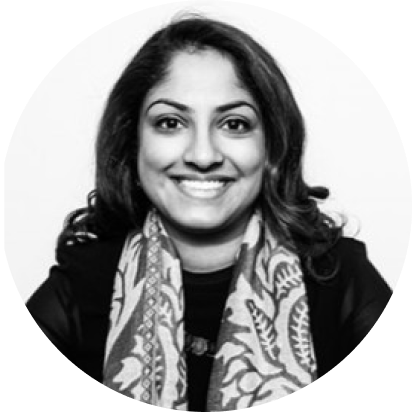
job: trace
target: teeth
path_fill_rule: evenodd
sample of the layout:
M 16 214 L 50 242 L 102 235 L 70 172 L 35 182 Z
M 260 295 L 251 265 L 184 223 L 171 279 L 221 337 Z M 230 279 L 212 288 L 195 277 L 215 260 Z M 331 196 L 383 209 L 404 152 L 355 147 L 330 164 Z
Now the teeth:
M 216 190 L 222 188 L 225 184 L 225 182 L 221 181 L 215 181 L 209 180 L 211 181 L 190 180 L 180 180 L 180 185 L 189 189 L 196 190 Z

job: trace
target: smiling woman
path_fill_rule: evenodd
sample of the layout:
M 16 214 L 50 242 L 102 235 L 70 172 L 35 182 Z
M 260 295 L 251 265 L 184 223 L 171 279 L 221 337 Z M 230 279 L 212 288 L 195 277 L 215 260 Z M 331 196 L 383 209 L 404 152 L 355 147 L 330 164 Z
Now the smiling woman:
M 72 213 L 58 242 L 57 263 L 50 271 L 50 275 L 28 301 L 29 310 L 49 339 L 78 367 L 113 390 L 146 403 L 176 409 L 203 411 L 231 410 L 253 406 L 279 398 L 304 387 L 333 368 L 357 346 L 375 324 L 390 297 L 391 290 L 367 259 L 364 244 L 342 236 L 342 225 L 320 211 L 317 202 L 329 196 L 326 188 L 309 186 L 302 176 L 302 161 L 305 133 L 302 116 L 289 86 L 273 57 L 247 34 L 225 23 L 197 16 L 187 16 L 160 29 L 141 47 L 115 84 L 102 117 L 96 145 L 96 182 L 87 207 Z
M 173 57 L 166 78 L 149 93 L 143 104 L 139 124 L 139 140 L 138 173 L 143 189 L 162 216 L 166 230 L 180 246 L 183 268 L 197 272 L 219 269 L 233 263 L 261 186 L 265 157 L 263 128 L 257 106 L 250 94 L 240 83 L 230 59 L 217 51 L 209 50 L 196 53 L 181 52 Z M 213 232 L 213 236 L 202 236 L 208 234 Z

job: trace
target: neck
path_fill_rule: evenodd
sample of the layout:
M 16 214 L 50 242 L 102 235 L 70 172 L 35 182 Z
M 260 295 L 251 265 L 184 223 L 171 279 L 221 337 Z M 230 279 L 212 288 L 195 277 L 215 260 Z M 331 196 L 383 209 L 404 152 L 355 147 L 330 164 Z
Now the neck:
M 213 272 L 230 266 L 234 263 L 242 238 L 240 237 L 223 243 L 203 245 L 203 247 L 178 240 L 174 240 L 174 243 L 179 253 L 182 263 L 183 268 L 187 271 L 195 273 Z
M 164 224 L 179 254 L 183 268 L 187 271 L 195 273 L 213 272 L 230 266 L 235 262 L 237 254 L 243 239 L 245 229 L 248 221 L 236 224 L 236 230 L 230 232 L 230 235 L 215 234 L 188 233 L 177 231 L 165 221 Z

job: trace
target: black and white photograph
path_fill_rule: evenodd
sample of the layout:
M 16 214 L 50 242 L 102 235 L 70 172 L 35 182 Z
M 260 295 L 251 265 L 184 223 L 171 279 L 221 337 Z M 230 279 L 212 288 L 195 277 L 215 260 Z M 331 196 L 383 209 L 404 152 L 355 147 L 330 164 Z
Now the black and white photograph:
M 336 408 L 388 405 L 389 395 L 379 404 L 376 389 L 390 393 L 405 386 L 405 379 L 395 369 L 405 354 L 405 321 L 394 310 L 406 271 L 412 213 L 412 191 L 404 134 L 379 89 L 350 53 L 294 12 L 285 13 L 278 2 L 191 1 L 163 2 L 126 8 L 122 14 L 95 21 L 92 30 L 65 44 L 43 71 L 16 116 L 5 156 L 5 254 L 16 301 L 6 315 L 5 340 L 17 335 L 11 370 L 21 377 L 20 392 L 31 386 L 32 400 L 24 405 L 51 408 L 148 409 L 155 407 L 192 411 L 228 411 L 254 407 L 299 410 L 316 402 L 318 411 L 330 407 L 329 395 L 346 397 Z M 372 62 L 387 68 L 390 80 L 406 70 L 383 51 L 391 48 L 376 37 L 357 35 L 369 47 Z M 47 51 L 47 42 L 39 52 L 27 52 L 26 71 Z M 330 10 L 330 24 L 337 15 Z

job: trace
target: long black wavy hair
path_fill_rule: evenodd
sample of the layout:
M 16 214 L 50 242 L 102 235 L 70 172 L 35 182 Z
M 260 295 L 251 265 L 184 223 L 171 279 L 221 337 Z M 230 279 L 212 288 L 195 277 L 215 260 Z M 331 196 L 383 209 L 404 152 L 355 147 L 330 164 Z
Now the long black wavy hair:
M 228 24 L 201 16 L 190 15 L 174 21 L 152 35 L 131 60 L 114 86 L 108 98 L 100 124 L 96 144 L 96 164 L 95 189 L 89 194 L 87 207 L 76 211 L 69 215 L 59 241 L 87 238 L 91 235 L 99 237 L 108 237 L 124 233 L 142 225 L 150 204 L 138 183 L 137 166 L 139 140 L 137 134 L 140 108 L 149 91 L 165 78 L 171 60 L 177 52 L 188 50 L 194 52 L 206 49 L 214 49 L 231 59 L 240 80 L 258 104 L 263 123 L 266 148 L 266 157 L 262 189 L 257 201 L 260 205 L 266 220 L 278 238 L 285 246 L 298 253 L 304 265 L 315 277 L 319 277 L 312 268 L 314 260 L 323 255 L 332 247 L 342 234 L 342 226 L 319 210 L 318 200 L 328 198 L 329 192 L 325 187 L 310 187 L 303 179 L 302 163 L 305 140 L 305 130 L 303 118 L 287 81 L 273 57 L 258 43 L 245 32 Z M 334 270 L 330 270 L 327 277 L 333 275 Z

